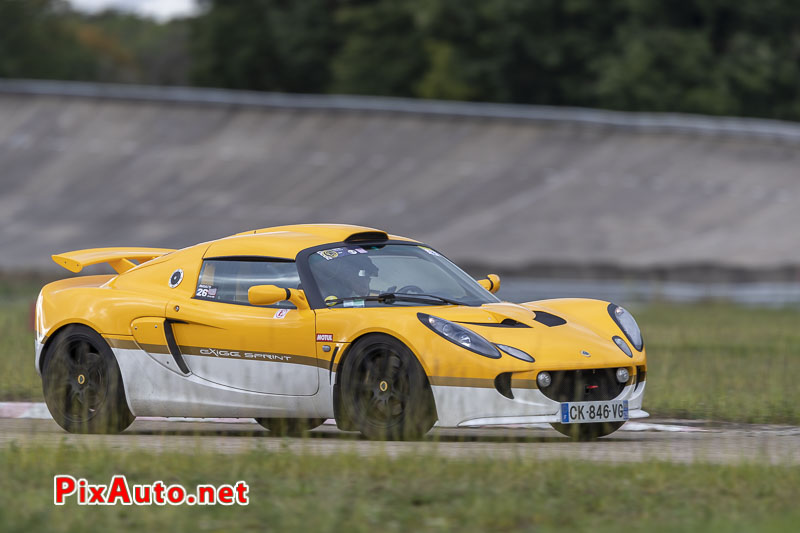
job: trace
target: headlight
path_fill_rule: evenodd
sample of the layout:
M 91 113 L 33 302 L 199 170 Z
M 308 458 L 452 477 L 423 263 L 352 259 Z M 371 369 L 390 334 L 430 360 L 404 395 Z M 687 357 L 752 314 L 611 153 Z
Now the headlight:
M 638 325 L 631 314 L 623 308 L 614 304 L 609 304 L 608 311 L 612 318 L 617 324 L 633 346 L 638 351 L 643 350 L 643 339 Z
M 460 325 L 444 319 L 422 313 L 418 313 L 417 315 L 421 322 L 438 334 L 448 340 L 466 349 L 484 356 L 495 359 L 500 358 L 501 354 L 497 348 L 488 341 L 476 333 Z
M 497 344 L 496 346 L 506 353 L 516 358 L 524 361 L 533 363 L 535 361 L 533 357 L 527 353 L 523 351 L 513 347 L 501 344 Z
M 612 339 L 623 352 L 629 357 L 633 357 L 631 350 L 627 343 L 619 336 L 614 336 Z

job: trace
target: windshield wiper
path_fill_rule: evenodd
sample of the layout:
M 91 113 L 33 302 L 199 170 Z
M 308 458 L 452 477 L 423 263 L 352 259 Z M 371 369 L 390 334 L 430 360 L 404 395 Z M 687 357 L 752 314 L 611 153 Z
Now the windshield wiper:
M 459 301 L 436 295 L 431 294 L 417 293 L 413 294 L 407 293 L 386 292 L 378 295 L 372 295 L 356 297 L 339 298 L 329 301 L 327 305 L 336 305 L 341 304 L 347 301 L 354 301 L 358 300 L 365 301 L 375 301 L 390 304 L 396 301 L 403 301 L 435 305 L 432 301 L 433 300 L 440 304 L 461 305 L 466 305 Z
M 437 295 L 422 293 L 406 293 L 388 292 L 377 295 L 378 301 L 390 303 L 394 300 L 398 300 L 405 301 L 425 303 L 433 299 L 437 300 L 442 303 L 453 305 L 465 305 L 462 302 Z

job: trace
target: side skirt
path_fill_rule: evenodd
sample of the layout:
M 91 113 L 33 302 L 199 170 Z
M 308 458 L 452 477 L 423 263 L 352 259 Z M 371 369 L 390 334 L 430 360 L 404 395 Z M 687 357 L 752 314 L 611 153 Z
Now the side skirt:
M 169 370 L 149 357 L 147 353 L 138 349 L 113 348 L 122 375 L 130 410 L 137 416 L 215 417 L 264 418 L 274 417 L 303 418 L 329 418 L 333 416 L 332 394 L 327 379 L 328 369 L 320 369 L 326 378 L 321 383 L 320 390 L 314 396 L 298 396 L 267 394 L 236 389 L 213 383 L 193 375 L 183 376 Z

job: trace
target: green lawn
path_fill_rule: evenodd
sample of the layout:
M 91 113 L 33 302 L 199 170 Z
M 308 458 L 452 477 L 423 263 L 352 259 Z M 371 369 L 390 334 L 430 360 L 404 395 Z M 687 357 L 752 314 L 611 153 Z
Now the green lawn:
M 29 280 L 21 280 L 14 282 L 0 279 L 0 401 L 15 400 L 42 400 L 41 382 L 35 371 L 33 362 L 34 350 L 34 334 L 31 328 L 30 318 L 31 308 L 41 287 L 41 283 Z
M 800 388 L 795 384 L 800 369 L 800 310 L 748 308 L 725 304 L 673 305 L 659 304 L 632 309 L 643 330 L 649 358 L 647 388 L 644 406 L 653 416 L 752 422 L 800 423 Z M 0 400 L 41 400 L 41 385 L 33 367 L 33 342 L 29 324 L 30 307 L 40 286 L 30 280 L 18 283 L 0 282 Z
M 647 387 L 644 408 L 655 415 L 700 419 L 713 419 L 747 422 L 800 423 L 800 389 L 797 385 L 797 378 L 800 374 L 800 309 L 761 309 L 722 304 L 697 305 L 658 305 L 633 310 L 644 332 L 648 358 Z
M 795 503 L 800 499 L 800 467 L 753 466 L 675 465 L 664 463 L 613 465 L 560 461 L 541 463 L 519 459 L 498 460 L 488 459 L 456 460 L 433 455 L 360 457 L 353 455 L 314 456 L 283 452 L 256 451 L 238 455 L 222 455 L 200 450 L 163 453 L 136 452 L 92 448 L 92 452 L 65 446 L 58 448 L 0 449 L 0 531 L 50 531 L 122 530 L 219 531 L 252 530 L 277 531 L 520 531 L 789 531 L 800 517 Z M 126 474 L 130 485 L 161 480 L 166 484 L 181 483 L 192 491 L 197 484 L 246 482 L 250 485 L 248 506 L 81 507 L 71 498 L 64 507 L 53 506 L 53 475 L 65 473 L 93 484 L 108 483 L 112 474 Z

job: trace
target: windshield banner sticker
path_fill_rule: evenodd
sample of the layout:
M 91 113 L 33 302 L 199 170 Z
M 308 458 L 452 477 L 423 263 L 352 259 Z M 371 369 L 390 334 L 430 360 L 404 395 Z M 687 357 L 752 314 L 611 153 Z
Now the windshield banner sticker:
M 349 255 L 366 254 L 367 252 L 366 250 L 360 247 L 352 247 L 348 248 L 341 247 L 320 251 L 316 253 L 321 256 L 327 260 L 330 260 Z

